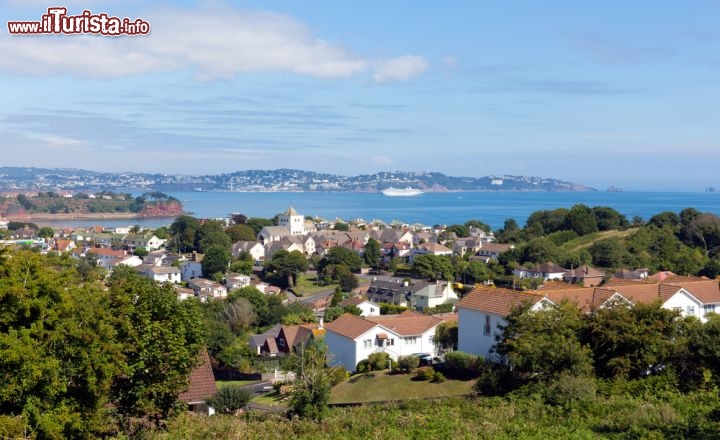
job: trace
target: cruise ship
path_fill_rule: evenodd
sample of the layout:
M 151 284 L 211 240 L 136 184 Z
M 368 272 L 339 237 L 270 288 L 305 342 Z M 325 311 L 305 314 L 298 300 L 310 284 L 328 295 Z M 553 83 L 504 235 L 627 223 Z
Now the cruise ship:
M 404 189 L 400 189 L 392 187 L 387 188 L 381 191 L 384 195 L 397 197 L 398 196 L 414 196 L 418 195 L 423 194 L 423 191 L 409 187 L 407 187 Z

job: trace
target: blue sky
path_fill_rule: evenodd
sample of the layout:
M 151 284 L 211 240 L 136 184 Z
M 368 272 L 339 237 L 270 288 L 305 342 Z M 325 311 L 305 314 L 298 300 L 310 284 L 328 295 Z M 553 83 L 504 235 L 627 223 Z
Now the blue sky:
M 91 170 L 207 174 L 249 169 L 297 168 L 342 174 L 358 174 L 385 170 L 432 171 L 471 176 L 513 174 L 555 177 L 602 188 L 615 184 L 628 190 L 697 190 L 720 185 L 720 3 L 713 1 L 560 2 L 486 1 L 305 1 L 169 2 L 70 0 L 63 3 L 73 15 L 85 9 L 114 16 L 145 19 L 152 25 L 151 35 L 134 37 L 68 36 L 10 36 L 5 28 L 0 34 L 0 130 L 3 166 L 81 167 Z M 54 1 L 8 0 L 0 4 L 1 20 L 37 20 Z

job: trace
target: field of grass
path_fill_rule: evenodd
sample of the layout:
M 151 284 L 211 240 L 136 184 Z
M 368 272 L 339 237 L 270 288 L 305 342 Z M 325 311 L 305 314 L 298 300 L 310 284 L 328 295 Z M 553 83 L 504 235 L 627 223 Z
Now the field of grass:
M 301 296 L 305 297 L 330 290 L 335 290 L 336 284 L 317 286 L 317 279 L 316 275 L 301 274 L 298 276 L 297 285 L 293 289 L 297 296 Z
M 442 383 L 433 383 L 429 381 L 419 381 L 414 379 L 415 374 L 402 374 L 392 375 L 386 370 L 356 375 L 332 388 L 330 403 L 336 404 L 347 403 L 363 403 L 389 401 L 397 401 L 437 397 L 454 396 L 459 396 L 471 394 L 474 380 L 456 380 L 450 379 Z
M 278 391 L 273 391 L 269 393 L 259 396 L 252 398 L 250 402 L 253 403 L 265 406 L 287 406 L 287 400 L 280 395 Z
M 604 239 L 616 237 L 622 239 L 636 232 L 636 229 L 627 229 L 622 231 L 618 230 L 614 230 L 598 232 L 579 237 L 569 241 L 560 246 L 560 251 L 571 252 L 576 252 L 588 248 L 598 241 Z

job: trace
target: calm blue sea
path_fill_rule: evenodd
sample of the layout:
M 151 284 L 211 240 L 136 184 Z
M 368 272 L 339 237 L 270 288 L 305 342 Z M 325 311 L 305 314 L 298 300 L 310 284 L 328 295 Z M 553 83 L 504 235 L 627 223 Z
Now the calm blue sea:
M 292 205 L 301 214 L 333 219 L 337 217 L 347 220 L 362 218 L 366 220 L 379 219 L 386 221 L 398 220 L 408 223 L 422 223 L 428 225 L 462 223 L 470 219 L 479 219 L 495 228 L 501 228 L 505 219 L 513 218 L 522 226 L 531 212 L 544 209 L 568 208 L 578 203 L 594 206 L 609 206 L 626 215 L 629 220 L 638 215 L 646 220 L 655 214 L 667 210 L 677 212 L 687 207 L 693 207 L 703 212 L 710 212 L 720 215 L 720 193 L 701 192 L 691 193 L 623 192 L 474 192 L 430 193 L 412 197 L 388 197 L 378 193 L 279 193 L 257 192 L 177 192 L 169 194 L 183 201 L 185 209 L 197 217 L 204 218 L 226 217 L 231 213 L 241 213 L 251 217 L 271 217 Z M 106 221 L 40 222 L 54 226 L 81 226 L 91 224 L 110 226 L 126 226 L 131 223 L 149 227 L 156 227 L 171 223 L 173 219 L 143 219 L 130 221 Z

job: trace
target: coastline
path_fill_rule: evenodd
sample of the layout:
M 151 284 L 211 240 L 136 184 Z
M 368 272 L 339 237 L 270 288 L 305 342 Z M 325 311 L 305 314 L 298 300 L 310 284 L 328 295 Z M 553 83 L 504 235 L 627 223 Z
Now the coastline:
M 60 213 L 56 214 L 40 213 L 25 213 L 23 214 L 13 214 L 4 216 L 9 221 L 44 221 L 83 220 L 115 220 L 138 219 L 150 219 L 175 218 L 185 213 L 172 214 L 150 215 L 144 215 L 136 213 Z

